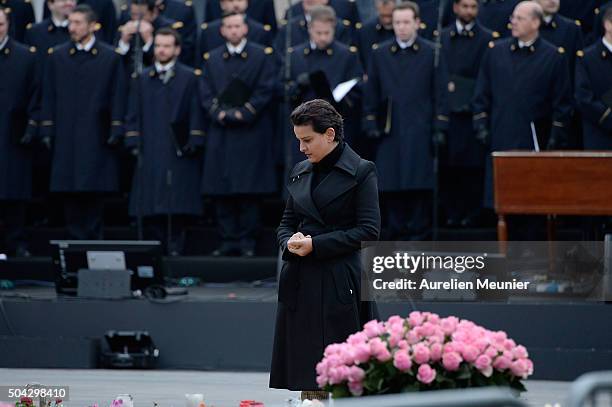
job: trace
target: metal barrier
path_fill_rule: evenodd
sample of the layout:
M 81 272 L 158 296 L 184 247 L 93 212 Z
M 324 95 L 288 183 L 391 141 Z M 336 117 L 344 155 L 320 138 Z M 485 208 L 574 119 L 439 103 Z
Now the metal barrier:
M 594 398 L 600 391 L 609 391 L 612 395 L 612 371 L 603 371 L 601 372 L 593 372 L 587 373 L 581 376 L 572 383 L 570 387 L 568 399 L 566 405 L 568 407 L 581 407 L 587 405 L 594 405 Z

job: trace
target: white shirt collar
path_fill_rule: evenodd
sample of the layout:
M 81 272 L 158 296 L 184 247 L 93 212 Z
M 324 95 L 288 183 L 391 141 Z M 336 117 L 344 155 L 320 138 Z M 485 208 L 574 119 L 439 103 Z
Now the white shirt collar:
M 4 49 L 4 47 L 7 45 L 9 37 L 8 35 L 6 36 L 5 36 L 3 40 L 2 41 L 1 43 L 0 41 L 0 51 Z
M 605 37 L 602 37 L 602 41 L 605 47 L 612 53 L 612 43 L 608 42 Z M 1 46 L 0 48 L 1 50 Z
M 526 42 L 524 42 L 520 40 L 518 40 L 518 44 L 519 48 L 528 47 L 529 47 L 534 44 L 537 39 L 537 36 L 536 38 L 530 41 Z
M 546 24 L 550 24 L 554 17 L 554 15 L 545 15 L 543 18 L 543 19 Z
M 473 21 L 466 25 L 463 25 L 457 18 L 456 23 L 456 25 L 457 31 L 460 35 L 464 29 L 469 31 L 474 27 L 475 23 L 475 21 Z
M 235 47 L 228 42 L 229 43 L 226 43 L 228 51 L 232 54 L 241 54 L 245 47 L 247 42 L 247 38 L 243 38 L 240 43 L 236 46 Z
M 311 19 L 311 16 L 309 14 L 305 14 L 305 19 L 307 23 L 310 23 Z
M 84 51 L 88 52 L 93 48 L 96 39 L 94 35 L 92 35 L 91 39 L 84 45 L 83 45 L 80 43 L 76 43 L 76 49 L 80 51 Z
M 175 59 L 174 59 L 169 62 L 163 66 L 160 62 L 156 61 L 154 65 L 157 73 L 166 72 L 172 70 L 175 65 L 176 61 Z
M 405 49 L 412 46 L 416 40 L 416 34 L 413 38 L 405 42 L 396 37 L 396 40 L 401 49 Z
M 51 17 L 52 23 L 56 26 L 54 27 L 67 28 L 69 24 L 69 20 L 67 19 L 60 21 L 56 19 L 53 17 Z

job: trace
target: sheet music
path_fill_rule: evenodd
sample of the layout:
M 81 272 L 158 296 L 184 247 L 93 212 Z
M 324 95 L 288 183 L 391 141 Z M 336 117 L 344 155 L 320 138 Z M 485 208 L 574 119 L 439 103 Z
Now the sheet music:
M 351 90 L 358 82 L 358 78 L 354 78 L 350 80 L 339 84 L 338 84 L 332 92 L 335 102 L 338 102 L 342 100 Z
M 534 150 L 537 152 L 540 152 L 540 147 L 538 141 L 535 127 L 533 122 L 530 122 L 530 124 L 532 135 L 533 142 L 534 146 Z

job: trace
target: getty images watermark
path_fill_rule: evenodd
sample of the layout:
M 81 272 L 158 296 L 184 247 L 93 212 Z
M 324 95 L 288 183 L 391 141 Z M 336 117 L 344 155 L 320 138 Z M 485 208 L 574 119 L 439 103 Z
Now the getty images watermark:
M 362 245 L 362 293 L 362 300 L 387 302 L 421 300 L 436 301 L 506 301 L 532 299 L 540 301 L 574 301 L 578 300 L 605 301 L 612 299 L 612 281 L 610 251 L 603 242 L 508 242 L 503 247 L 497 242 L 367 242 Z

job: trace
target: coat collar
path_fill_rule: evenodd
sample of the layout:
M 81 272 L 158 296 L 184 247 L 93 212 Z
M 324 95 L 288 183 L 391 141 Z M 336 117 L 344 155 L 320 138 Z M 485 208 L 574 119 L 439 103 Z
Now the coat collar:
M 313 173 L 313 165 L 307 160 L 303 161 L 297 164 L 291 172 L 289 182 L 288 189 L 295 202 L 300 206 L 314 219 L 324 225 L 326 224 L 320 213 L 320 209 L 324 207 L 335 199 L 343 194 L 357 184 L 355 179 L 360 161 L 360 157 L 347 145 L 346 145 L 342 154 L 334 166 L 339 171 L 333 171 L 311 192 L 311 188 Z

